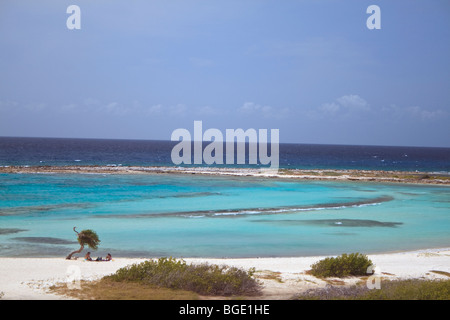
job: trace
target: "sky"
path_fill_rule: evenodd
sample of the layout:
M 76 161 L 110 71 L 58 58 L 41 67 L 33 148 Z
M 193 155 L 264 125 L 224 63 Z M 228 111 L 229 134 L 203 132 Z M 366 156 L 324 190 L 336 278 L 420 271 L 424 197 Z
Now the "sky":
M 279 129 L 280 142 L 292 143 L 450 147 L 450 1 L 446 0 L 281 0 L 69 0 L 0 0 L 0 136 L 169 140 L 174 129 L 183 128 L 193 132 L 194 120 L 202 121 L 203 129 Z M 366 22 L 373 14 L 366 11 L 371 4 L 380 7 L 380 29 L 369 29 Z M 71 4 L 80 7 L 80 29 L 68 29 L 67 22 L 73 13 L 66 10 Z

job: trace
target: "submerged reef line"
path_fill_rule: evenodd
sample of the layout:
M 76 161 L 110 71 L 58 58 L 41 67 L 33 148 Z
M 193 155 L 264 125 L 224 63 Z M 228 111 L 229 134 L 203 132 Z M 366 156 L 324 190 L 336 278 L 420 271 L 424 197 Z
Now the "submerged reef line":
M 99 218 L 141 218 L 174 217 L 186 217 L 190 218 L 201 217 L 235 217 L 251 215 L 262 215 L 287 214 L 302 211 L 310 211 L 328 209 L 339 209 L 353 207 L 359 207 L 369 205 L 374 205 L 393 200 L 394 198 L 390 196 L 382 196 L 376 198 L 338 203 L 323 203 L 310 205 L 283 206 L 271 208 L 249 208 L 227 209 L 204 210 L 173 212 L 159 212 L 135 214 L 111 214 L 99 215 L 93 216 Z

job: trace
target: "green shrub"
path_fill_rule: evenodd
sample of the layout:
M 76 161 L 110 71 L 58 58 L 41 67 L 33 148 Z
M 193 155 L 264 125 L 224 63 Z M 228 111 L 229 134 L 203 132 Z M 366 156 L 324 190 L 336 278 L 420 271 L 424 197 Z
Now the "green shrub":
M 252 277 L 254 273 L 253 269 L 248 272 L 238 268 L 225 266 L 211 265 L 206 263 L 197 265 L 189 265 L 183 260 L 177 260 L 173 258 L 161 258 L 156 261 L 151 260 L 125 267 L 118 270 L 112 275 L 108 277 L 115 281 L 133 281 L 145 284 L 174 289 L 180 289 L 192 291 L 204 295 L 219 295 L 223 296 L 238 295 L 250 295 L 259 294 L 260 290 L 260 286 L 256 280 Z
M 342 286 L 335 286 L 327 285 L 325 288 L 311 289 L 295 298 L 303 300 L 450 300 L 450 280 L 433 280 L 411 279 L 403 280 L 383 281 L 381 285 L 381 289 L 369 289 L 364 285 Z
M 450 300 L 450 280 L 435 280 L 407 279 L 409 280 L 383 282 L 380 290 L 371 290 L 362 298 L 373 300 Z
M 361 276 L 366 275 L 369 267 L 373 264 L 365 255 L 358 253 L 352 253 L 350 254 L 343 254 L 335 258 L 334 257 L 326 258 L 312 265 L 311 273 L 315 276 L 320 277 L 336 277 L 357 276 Z

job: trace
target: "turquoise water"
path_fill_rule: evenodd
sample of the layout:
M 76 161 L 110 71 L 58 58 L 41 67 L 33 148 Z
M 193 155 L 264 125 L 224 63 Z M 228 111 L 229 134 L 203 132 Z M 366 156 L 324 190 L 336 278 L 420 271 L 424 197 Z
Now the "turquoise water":
M 76 226 L 78 231 L 93 228 L 102 240 L 99 248 L 93 255 L 105 256 L 110 251 L 113 256 L 144 257 L 172 256 L 177 257 L 262 257 L 324 255 L 357 252 L 370 253 L 440 247 L 450 247 L 450 188 L 444 186 L 340 182 L 323 182 L 264 179 L 244 177 L 219 177 L 192 175 L 117 175 L 82 174 L 0 174 L 0 256 L 64 256 L 78 247 L 72 227 Z

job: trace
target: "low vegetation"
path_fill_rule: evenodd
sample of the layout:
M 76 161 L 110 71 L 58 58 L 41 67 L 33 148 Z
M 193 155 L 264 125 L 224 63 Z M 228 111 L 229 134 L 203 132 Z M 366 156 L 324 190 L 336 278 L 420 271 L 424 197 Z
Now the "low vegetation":
M 366 257 L 368 256 L 358 253 L 352 253 L 350 254 L 343 254 L 337 257 L 331 257 L 323 259 L 312 265 L 312 269 L 310 273 L 315 276 L 323 278 L 330 277 L 362 276 L 366 275 L 369 268 L 372 264 L 371 260 Z
M 408 280 L 383 281 L 380 289 L 368 289 L 365 285 L 343 286 L 327 286 L 323 288 L 309 290 L 295 299 L 304 300 L 450 300 L 450 280 L 429 280 L 412 279 Z
M 191 291 L 202 295 L 219 296 L 248 295 L 256 295 L 260 293 L 260 284 L 253 278 L 254 270 L 247 271 L 233 267 L 205 264 L 188 264 L 183 260 L 179 260 L 171 258 L 161 258 L 158 260 L 149 260 L 138 264 L 134 264 L 117 270 L 115 274 L 107 277 L 109 280 L 117 282 L 130 282 L 165 288 Z
M 383 280 L 380 289 L 369 289 L 366 285 L 366 281 L 361 281 L 360 284 L 350 286 L 329 284 L 322 288 L 308 290 L 296 299 L 321 300 L 450 300 L 450 280 L 434 280 L 410 279 L 408 280 L 397 280 L 393 281 Z M 335 257 L 325 258 L 312 265 L 312 269 L 309 273 L 320 278 L 357 276 L 365 278 L 372 266 L 372 262 L 365 255 L 358 253 L 350 253 Z M 431 272 L 444 275 L 448 275 L 445 272 L 435 271 Z

